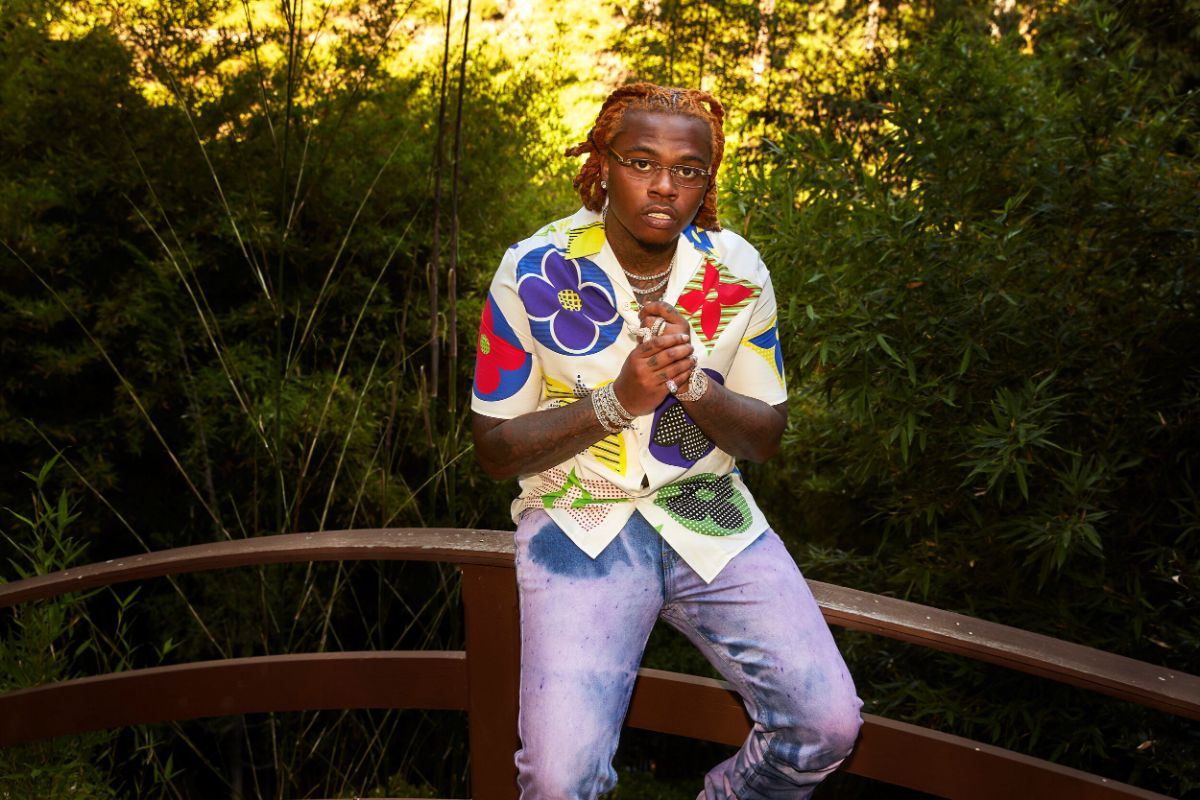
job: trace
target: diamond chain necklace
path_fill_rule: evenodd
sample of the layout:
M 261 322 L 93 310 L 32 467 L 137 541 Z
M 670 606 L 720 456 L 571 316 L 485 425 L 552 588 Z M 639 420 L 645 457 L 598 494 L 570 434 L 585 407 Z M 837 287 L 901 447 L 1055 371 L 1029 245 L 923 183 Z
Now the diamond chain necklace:
M 622 267 L 622 270 L 629 280 L 653 280 L 657 282 L 645 288 L 630 287 L 635 295 L 647 295 L 655 293 L 664 287 L 669 280 L 676 263 L 677 251 L 673 254 L 667 269 L 659 273 L 645 276 L 632 273 Z

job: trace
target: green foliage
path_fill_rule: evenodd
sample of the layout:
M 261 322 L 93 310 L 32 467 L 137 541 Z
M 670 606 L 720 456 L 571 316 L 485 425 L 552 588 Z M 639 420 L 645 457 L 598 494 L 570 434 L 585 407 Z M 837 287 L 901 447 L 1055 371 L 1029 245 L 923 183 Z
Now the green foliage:
M 695 777 L 679 780 L 663 780 L 651 773 L 629 770 L 620 770 L 618 774 L 618 785 L 613 791 L 604 796 L 610 800 L 694 800 L 697 786 L 702 785 Z
M 120 670 L 133 650 L 126 637 L 128 627 L 125 615 L 137 592 L 115 597 L 121 611 L 112 623 L 100 625 L 89 616 L 87 605 L 88 594 L 71 593 L 49 600 L 24 604 L 5 619 L 0 640 L 0 691 L 9 691 L 69 679 L 86 669 Z M 95 732 L 0 750 L 0 797 L 11 798 L 68 796 L 86 798 L 117 798 L 109 776 L 114 764 L 116 732 Z M 9 566 L 19 578 L 31 578 L 86 562 L 87 544 L 68 530 L 80 516 L 66 488 L 54 496 L 49 483 L 58 458 L 53 458 L 36 473 L 22 473 L 32 484 L 30 512 L 5 509 L 11 525 L 0 526 L 0 537 L 8 544 Z
M 320 4 L 258 15 L 252 3 L 71 3 L 9 0 L 0 6 L 0 464 L 37 464 L 59 457 L 84 495 L 57 495 L 36 475 L 33 511 L 13 517 L 0 550 L 7 576 L 88 559 L 261 533 L 370 526 L 456 524 L 507 527 L 511 485 L 496 484 L 471 467 L 466 408 L 472 339 L 492 268 L 507 245 L 576 205 L 559 152 L 586 129 L 589 85 L 572 70 L 599 66 L 617 73 L 716 90 L 730 108 L 730 143 L 741 144 L 722 200 L 731 225 L 760 246 L 774 274 L 793 395 L 785 452 L 770 468 L 746 468 L 769 518 L 799 521 L 786 532 L 811 576 L 912 598 L 1198 673 L 1197 7 L 1195 1 L 1024 3 L 1002 15 L 992 1 L 637 3 L 617 9 L 615 50 L 592 60 L 589 26 L 611 25 L 593 3 L 522 18 L 515 4 L 477 6 L 463 102 L 455 289 L 449 287 L 452 146 L 461 41 L 459 17 L 446 29 L 441 5 L 366 3 L 328 13 Z M 6 663 L 31 683 L 66 675 L 224 656 L 355 647 L 457 647 L 461 634 L 451 571 L 422 565 L 313 565 L 183 578 L 26 608 L 5 629 Z M 207 721 L 3 753 L 8 773 L 77 781 L 98 796 L 466 793 L 462 725 L 425 714 L 296 714 Z M 843 641 L 871 709 L 994 740 L 1173 793 L 1193 790 L 1198 759 L 1193 725 L 1116 705 L 1094 705 L 986 668 L 847 635 Z M 635 740 L 618 792 L 685 796 L 701 768 L 686 753 L 676 773 L 644 757 Z M 692 650 L 657 636 L 647 657 L 659 667 L 704 669 Z M 447 127 L 438 130 L 443 34 L 450 33 Z M 28 508 L 24 487 L 0 481 L 0 506 Z M 434 205 L 436 141 L 444 145 L 441 206 Z M 439 295 L 432 296 L 431 265 L 441 262 Z
M 80 635 L 82 595 L 70 594 L 14 612 L 9 631 L 3 642 L 2 658 L 4 669 L 0 671 L 0 688 L 5 691 L 62 679 L 70 672 L 75 658 L 85 654 L 93 643 Z M 0 534 L 10 547 L 9 566 L 20 579 L 42 575 L 79 563 L 87 551 L 87 545 L 66 530 L 78 517 L 64 488 L 56 498 L 49 494 L 48 480 L 55 463 L 52 459 L 37 474 L 23 473 L 33 484 L 32 511 L 24 514 L 6 508 L 7 515 L 23 530 L 0 529 Z
M 175 6 L 182 25 L 214 28 L 230 38 L 209 53 L 177 41 L 163 20 L 129 15 L 141 38 L 137 72 L 114 32 L 97 25 L 80 36 L 55 41 L 33 25 L 8 25 L 11 91 L 0 150 L 23 168 L 8 185 L 11 220 L 3 231 L 4 317 L 6 402 L 0 409 L 0 440 L 12 462 L 23 463 L 49 441 L 79 443 L 71 461 L 97 490 L 161 486 L 171 505 L 138 512 L 153 528 L 179 516 L 177 486 L 209 536 L 362 524 L 427 524 L 437 495 L 449 492 L 444 470 L 464 456 L 460 407 L 427 414 L 431 399 L 462 384 L 471 363 L 462 357 L 430 385 L 430 299 L 425 296 L 432 218 L 429 190 L 434 105 L 424 70 L 408 75 L 388 60 L 384 32 L 398 20 L 371 16 L 324 61 L 315 56 L 303 65 L 253 60 L 304 34 L 302 23 L 262 25 L 239 47 L 219 20 L 237 7 Z M 517 75 L 501 90 L 476 77 L 464 106 L 461 181 L 458 279 L 461 292 L 476 285 L 505 245 L 523 234 L 557 196 L 537 189 L 548 176 L 545 164 L 522 159 L 548 97 L 537 83 Z M 467 351 L 479 301 L 467 296 L 453 340 Z M 90 161 L 65 166 L 62 139 L 51 132 L 65 126 Z M 81 84 L 66 77 L 80 60 L 95 62 L 88 75 L 106 75 L 103 85 Z M 80 436 L 77 396 L 91 396 L 89 435 Z M 438 348 L 451 352 L 443 287 Z M 491 197 L 510 197 L 509 210 L 530 206 L 526 214 L 495 215 Z M 167 105 L 148 104 L 142 96 L 158 86 L 173 92 Z M 73 203 L 89 216 L 87 228 L 68 209 Z M 498 67 L 480 55 L 477 76 Z M 37 337 L 35 349 L 16 346 Z
M 892 69 L 859 77 L 875 109 L 849 104 L 838 119 L 797 127 L 744 160 L 737 182 L 740 215 L 773 270 L 795 403 L 782 462 L 762 493 L 778 519 L 799 503 L 814 509 L 794 541 L 808 543 L 812 576 L 897 594 L 1190 671 L 1198 671 L 1196 582 L 1200 548 L 1193 531 L 1197 443 L 1200 237 L 1195 154 L 1200 140 L 1194 100 L 1148 79 L 1136 40 L 1097 4 L 1082 4 L 1046 19 L 1030 54 L 1016 37 L 995 39 L 952 24 L 904 48 Z M 1048 708 L 1007 695 L 983 725 L 967 725 L 922 655 L 922 694 L 903 703 L 900 683 L 869 683 L 877 704 L 940 717 L 949 727 L 979 733 L 1012 712 L 1049 727 Z M 1197 753 L 1166 767 L 1129 746 L 1080 741 L 1069 752 L 1084 768 L 1142 774 L 1176 791 L 1190 787 Z M 905 656 L 901 674 L 916 666 Z
M 507 506 L 507 488 L 457 469 L 469 459 L 463 397 L 473 363 L 466 356 L 482 302 L 476 293 L 505 247 L 560 207 L 565 191 L 545 191 L 556 169 L 523 145 L 543 134 L 551 96 L 539 81 L 478 48 L 464 95 L 459 173 L 457 267 L 460 325 L 451 329 L 449 173 L 441 209 L 430 202 L 438 65 L 403 58 L 420 16 L 386 4 L 366 5 L 345 18 L 286 4 L 291 15 L 248 19 L 241 3 L 46 4 L 29 0 L 0 8 L 0 52 L 7 68 L 0 89 L 0 158 L 6 165 L 0 233 L 0 399 L 0 462 L 31 463 L 47 450 L 59 454 L 90 498 L 89 513 L 75 520 L 94 558 L 276 531 L 475 522 L 484 511 Z M 73 613 L 111 625 L 102 671 L 181 660 L 346 648 L 455 647 L 461 639 L 455 576 L 451 568 L 353 564 L 274 568 L 169 580 L 121 597 L 91 599 Z M 310 715 L 176 725 L 157 744 L 109 738 L 114 785 L 164 781 L 176 794 L 248 791 L 260 796 L 363 791 L 418 776 L 422 758 L 442 792 L 459 790 L 464 783 L 461 725 L 442 725 L 432 754 L 419 745 L 431 728 L 425 716 Z M 441 215 L 442 294 L 428 293 L 435 215 Z M 487 81 L 489 73 L 508 70 L 503 87 Z M 431 349 L 437 349 L 442 372 L 435 382 Z M 11 484 L 4 483 L 0 503 L 13 504 Z M 24 532 L 3 549 L 27 547 Z

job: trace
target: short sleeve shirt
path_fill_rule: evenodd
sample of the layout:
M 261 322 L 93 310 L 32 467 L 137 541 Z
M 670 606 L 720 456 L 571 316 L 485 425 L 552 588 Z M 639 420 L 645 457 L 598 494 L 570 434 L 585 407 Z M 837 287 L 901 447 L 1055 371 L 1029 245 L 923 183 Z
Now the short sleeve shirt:
M 602 217 L 582 209 L 573 216 L 550 224 L 507 250 L 489 288 L 479 332 L 471 409 L 482 415 L 505 419 L 578 401 L 614 379 L 637 342 L 638 302 L 605 237 Z M 512 507 L 514 523 L 528 509 L 544 509 L 578 547 L 594 558 L 614 539 L 635 511 L 642 513 L 670 546 L 707 582 L 769 527 L 729 454 L 717 447 L 692 420 L 683 405 L 670 393 L 654 411 L 635 419 L 632 428 L 611 434 L 554 468 L 519 477 L 521 492 Z M 777 308 L 770 277 L 757 251 L 736 233 L 706 231 L 690 225 L 678 239 L 675 266 L 663 296 L 688 321 L 699 368 L 731 390 L 774 406 L 788 399 L 777 330 Z

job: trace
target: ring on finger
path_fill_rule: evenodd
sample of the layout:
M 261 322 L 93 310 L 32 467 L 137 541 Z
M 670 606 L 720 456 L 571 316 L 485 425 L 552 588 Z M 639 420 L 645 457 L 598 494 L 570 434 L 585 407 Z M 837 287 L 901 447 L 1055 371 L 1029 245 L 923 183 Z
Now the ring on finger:
M 666 387 L 673 396 L 678 390 L 678 386 L 673 379 L 668 379 L 666 382 Z
M 667 321 L 660 317 L 655 323 L 652 329 L 653 336 L 660 336 L 667 326 Z

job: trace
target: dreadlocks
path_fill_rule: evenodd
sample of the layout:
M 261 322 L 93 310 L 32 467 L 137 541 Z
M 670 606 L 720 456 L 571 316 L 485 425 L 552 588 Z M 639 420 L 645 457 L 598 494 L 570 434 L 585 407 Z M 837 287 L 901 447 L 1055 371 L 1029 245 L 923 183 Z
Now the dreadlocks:
M 715 175 L 723 158 L 724 144 L 723 120 L 726 112 L 720 102 L 710 94 L 699 90 L 667 88 L 648 83 L 635 83 L 616 89 L 605 101 L 594 124 L 585 141 L 566 150 L 568 156 L 589 155 L 572 184 L 581 196 L 585 208 L 599 213 L 604 206 L 605 190 L 600 187 L 601 164 L 611 141 L 619 131 L 628 110 L 638 110 L 690 116 L 706 121 L 711 132 L 713 161 L 710 168 L 714 176 L 694 221 L 695 226 L 710 230 L 720 230 L 716 209 L 716 194 Z

